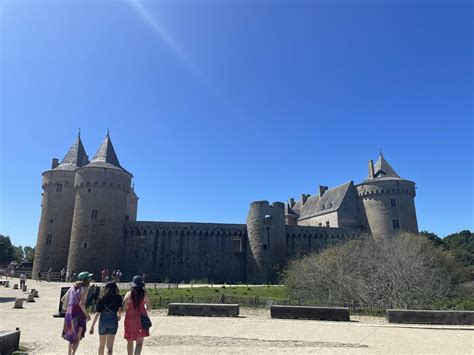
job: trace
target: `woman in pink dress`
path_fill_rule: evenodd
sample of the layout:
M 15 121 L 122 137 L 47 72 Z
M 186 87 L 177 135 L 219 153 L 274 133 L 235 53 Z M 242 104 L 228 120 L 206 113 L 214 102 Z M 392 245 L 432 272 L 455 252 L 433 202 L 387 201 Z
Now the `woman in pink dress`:
M 125 332 L 124 336 L 127 341 L 127 349 L 128 355 L 136 355 L 140 354 L 143 346 L 144 338 L 150 335 L 149 330 L 143 327 L 142 322 L 142 317 L 148 317 L 147 310 L 151 310 L 151 306 L 149 298 L 144 288 L 145 284 L 141 276 L 135 276 L 131 285 L 131 290 L 126 293 L 124 300 L 124 307 L 126 311 L 124 325 Z M 135 349 L 134 348 L 134 341 L 136 342 Z

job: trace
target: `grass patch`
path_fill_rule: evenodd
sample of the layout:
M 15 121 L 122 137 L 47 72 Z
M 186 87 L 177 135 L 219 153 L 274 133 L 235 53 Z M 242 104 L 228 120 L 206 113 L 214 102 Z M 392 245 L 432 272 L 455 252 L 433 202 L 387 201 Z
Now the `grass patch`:
M 231 286 L 219 287 L 196 287 L 155 289 L 151 288 L 147 288 L 151 302 L 155 305 L 159 303 L 164 304 L 171 302 L 177 302 L 181 301 L 188 302 L 194 298 L 197 302 L 204 301 L 207 297 L 210 301 L 223 297 L 225 298 L 236 297 L 244 299 L 252 299 L 259 298 L 271 300 L 283 300 L 288 299 L 288 295 L 285 286 Z M 125 294 L 126 290 L 121 290 L 121 294 Z

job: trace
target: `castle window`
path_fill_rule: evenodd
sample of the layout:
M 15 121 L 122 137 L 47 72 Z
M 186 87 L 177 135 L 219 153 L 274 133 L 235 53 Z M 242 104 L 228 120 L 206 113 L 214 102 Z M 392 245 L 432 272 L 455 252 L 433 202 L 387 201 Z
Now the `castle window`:
M 391 205 L 391 207 L 396 207 L 396 200 L 395 199 L 391 199 L 390 201 Z
M 92 218 L 92 220 L 96 220 L 97 218 L 98 210 L 93 209 L 92 212 L 91 220 Z
M 129 215 L 126 215 L 125 217 L 125 221 L 128 221 L 129 219 Z
M 88 193 L 92 192 L 91 191 L 90 187 L 88 190 Z
M 57 184 L 56 187 L 56 192 L 62 192 L 62 184 Z
M 392 220 L 393 229 L 400 229 L 399 220 L 397 219 L 393 219 L 395 220 Z
M 82 246 L 85 250 L 88 246 L 88 243 L 87 242 L 83 242 Z
M 46 243 L 47 245 L 51 245 L 52 243 L 52 234 L 47 234 Z
M 322 227 L 322 223 L 319 223 L 319 227 Z
M 267 248 L 267 244 L 264 244 L 263 247 L 264 250 L 268 249 Z
M 330 227 L 330 222 L 328 221 L 326 221 L 326 227 Z
M 50 223 L 53 223 L 54 220 L 52 219 L 50 219 Z
M 239 253 L 242 252 L 242 245 L 241 238 L 239 237 L 234 237 L 233 240 L 232 244 L 233 250 L 235 253 Z

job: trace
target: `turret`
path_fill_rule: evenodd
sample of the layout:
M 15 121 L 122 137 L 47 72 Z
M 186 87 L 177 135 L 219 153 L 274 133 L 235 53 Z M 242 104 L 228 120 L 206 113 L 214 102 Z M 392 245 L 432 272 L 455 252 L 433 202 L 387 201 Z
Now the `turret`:
M 247 282 L 252 283 L 263 283 L 276 282 L 283 267 L 286 259 L 285 236 L 285 207 L 284 203 L 278 202 L 274 202 L 270 205 L 268 201 L 257 201 L 251 203 L 247 219 L 248 246 L 247 249 Z
M 63 160 L 59 163 L 58 159 L 53 158 L 51 169 L 43 173 L 42 189 L 43 188 L 41 208 L 42 209 L 35 252 L 33 268 L 33 274 L 36 275 L 39 271 L 46 272 L 51 268 L 57 272 L 66 267 L 68 256 L 75 200 L 74 180 L 75 176 L 75 171 L 89 162 L 79 134 L 76 140 L 67 153 Z
M 368 178 L 357 186 L 361 214 L 360 218 L 366 230 L 376 236 L 393 235 L 401 231 L 417 233 L 418 229 L 414 199 L 416 195 L 415 183 L 402 178 L 397 174 L 381 153 L 379 158 L 375 165 L 370 159 L 368 166 L 369 168 Z
M 69 253 L 68 268 L 77 272 L 84 270 L 97 273 L 104 267 L 111 269 L 120 268 L 123 252 L 124 225 L 127 218 L 127 199 L 131 189 L 132 174 L 125 170 L 120 164 L 108 134 L 89 164 L 77 169 L 74 184 L 76 192 L 75 205 Z

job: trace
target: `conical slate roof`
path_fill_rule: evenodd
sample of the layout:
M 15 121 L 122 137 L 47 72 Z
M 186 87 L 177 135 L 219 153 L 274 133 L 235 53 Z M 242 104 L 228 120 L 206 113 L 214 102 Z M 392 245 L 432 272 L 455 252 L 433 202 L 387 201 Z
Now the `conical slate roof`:
M 402 179 L 394 170 L 388 162 L 383 156 L 382 153 L 374 166 L 374 179 L 381 178 L 389 178 Z M 368 176 L 367 180 L 370 179 Z
M 89 163 L 88 158 L 81 140 L 80 136 L 79 134 L 76 140 L 69 150 L 66 155 L 58 166 L 53 170 L 75 170 L 79 167 L 81 167 Z
M 109 134 L 108 133 L 105 139 L 95 154 L 88 166 L 92 166 L 99 167 L 120 169 L 121 170 L 126 171 L 120 164 L 117 156 L 111 141 Z

